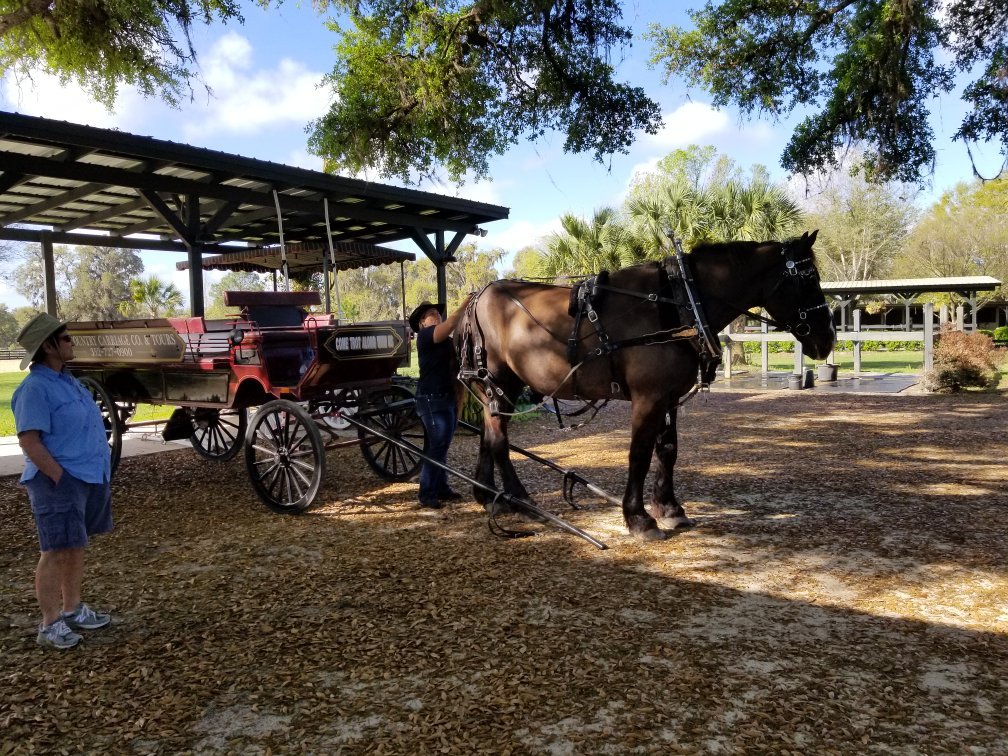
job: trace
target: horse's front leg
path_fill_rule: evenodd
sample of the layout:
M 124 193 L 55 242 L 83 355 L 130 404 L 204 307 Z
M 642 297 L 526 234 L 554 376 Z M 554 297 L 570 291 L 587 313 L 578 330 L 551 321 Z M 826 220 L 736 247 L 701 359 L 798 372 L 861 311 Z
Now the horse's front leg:
M 510 460 L 508 432 L 508 416 L 491 416 L 487 410 L 484 414 L 483 437 L 480 452 L 480 457 L 477 473 L 477 480 L 484 484 L 493 487 L 494 481 L 494 467 L 501 472 L 501 487 L 504 492 L 514 497 L 529 500 L 529 494 L 519 478 Z M 511 505 L 498 500 L 493 507 L 493 513 L 499 514 L 515 510 Z M 489 509 L 493 499 L 489 493 L 481 491 L 477 500 Z
M 634 401 L 632 405 L 632 426 L 627 483 L 622 503 L 625 522 L 631 534 L 645 540 L 660 540 L 667 537 L 666 533 L 658 527 L 656 520 L 645 510 L 643 498 L 643 488 L 655 447 L 655 443 L 665 406 L 663 402 L 655 403 L 641 398 Z
M 677 460 L 677 409 L 674 401 L 665 417 L 664 427 L 658 434 L 655 451 L 658 462 L 652 496 L 652 511 L 660 527 L 670 529 L 690 527 L 695 523 L 686 516 L 684 508 L 680 505 L 674 494 L 673 479 L 674 466 Z

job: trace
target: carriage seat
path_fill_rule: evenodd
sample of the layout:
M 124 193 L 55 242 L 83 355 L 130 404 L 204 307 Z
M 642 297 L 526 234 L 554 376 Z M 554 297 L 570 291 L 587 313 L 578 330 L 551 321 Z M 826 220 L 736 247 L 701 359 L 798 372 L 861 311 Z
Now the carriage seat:
M 261 291 L 224 291 L 224 301 L 227 306 L 240 308 L 242 317 L 255 323 L 260 327 L 301 327 L 307 315 L 305 307 L 321 304 L 319 292 L 313 291 L 281 292 Z

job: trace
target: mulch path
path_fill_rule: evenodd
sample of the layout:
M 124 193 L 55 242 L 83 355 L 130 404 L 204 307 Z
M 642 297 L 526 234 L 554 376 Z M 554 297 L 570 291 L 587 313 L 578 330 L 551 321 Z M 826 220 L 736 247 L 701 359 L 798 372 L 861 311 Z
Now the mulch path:
M 518 463 L 538 502 L 609 544 L 604 551 L 566 533 L 514 521 L 540 534 L 512 541 L 495 538 L 472 501 L 429 515 L 415 507 L 415 483 L 386 484 L 371 473 L 355 448 L 331 452 L 319 504 L 300 517 L 274 515 L 256 501 L 241 458 L 219 465 L 182 450 L 123 460 L 114 488 L 116 530 L 92 544 L 85 587 L 87 600 L 114 613 L 115 623 L 70 652 L 47 652 L 34 645 L 36 614 L 32 582 L 37 549 L 26 498 L 12 477 L 0 480 L 0 659 L 0 752 L 239 753 L 697 753 L 1008 752 L 1008 405 L 1004 393 L 957 396 L 867 396 L 717 392 L 688 404 L 682 415 L 676 489 L 699 526 L 660 543 L 640 543 L 626 535 L 619 510 L 588 494 L 577 512 L 563 506 L 556 474 Z M 612 405 L 588 428 L 561 432 L 546 418 L 514 424 L 513 440 L 621 494 L 629 436 L 627 407 Z M 466 471 L 474 464 L 475 440 L 460 434 L 450 459 Z

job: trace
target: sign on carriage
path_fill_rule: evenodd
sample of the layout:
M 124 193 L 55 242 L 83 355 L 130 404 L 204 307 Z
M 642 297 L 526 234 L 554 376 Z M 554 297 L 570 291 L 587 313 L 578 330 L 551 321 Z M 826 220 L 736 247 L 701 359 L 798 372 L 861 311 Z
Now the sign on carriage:
M 393 326 L 370 326 L 355 326 L 337 328 L 323 346 L 337 359 L 362 359 L 391 357 L 404 352 L 404 338 Z
M 74 365 L 90 363 L 116 362 L 134 364 L 177 362 L 182 360 L 186 344 L 171 325 L 148 327 L 75 328 L 72 323 L 67 329 L 74 341 Z

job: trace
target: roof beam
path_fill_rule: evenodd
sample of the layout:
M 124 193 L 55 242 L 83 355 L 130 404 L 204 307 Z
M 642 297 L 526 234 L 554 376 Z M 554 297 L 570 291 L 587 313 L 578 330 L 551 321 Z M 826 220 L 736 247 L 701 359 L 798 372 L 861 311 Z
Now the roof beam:
M 44 200 L 26 205 L 20 210 L 0 217 L 0 224 L 7 225 L 17 223 L 26 218 L 37 213 L 59 207 L 64 204 L 82 199 L 103 189 L 103 184 L 90 183 L 68 190 Z
M 84 217 L 76 219 L 71 223 L 61 226 L 55 228 L 60 231 L 71 231 L 90 227 L 110 218 L 129 213 L 148 206 L 146 199 L 142 198 L 138 198 L 121 204 L 110 206 L 106 209 Z
M 182 220 L 161 198 L 157 193 L 151 190 L 142 189 L 138 191 L 147 201 L 156 214 L 162 218 L 176 233 L 179 238 L 186 241 L 187 245 L 191 245 L 194 240 L 186 225 Z
M 105 246 L 118 248 L 154 251 L 170 251 L 184 253 L 188 251 L 188 247 L 180 242 L 145 239 L 131 239 L 120 236 L 66 232 L 52 232 L 40 230 L 9 228 L 0 228 L 0 240 L 31 242 L 40 242 L 43 234 L 47 232 L 54 243 L 87 246 Z

